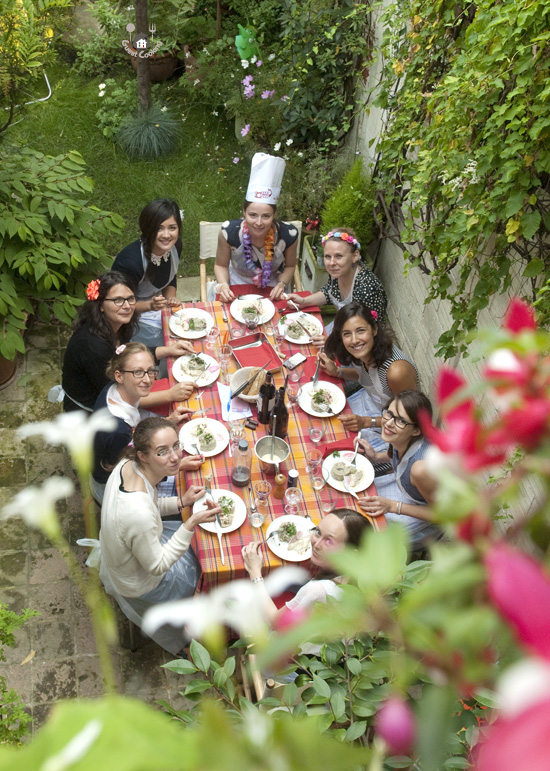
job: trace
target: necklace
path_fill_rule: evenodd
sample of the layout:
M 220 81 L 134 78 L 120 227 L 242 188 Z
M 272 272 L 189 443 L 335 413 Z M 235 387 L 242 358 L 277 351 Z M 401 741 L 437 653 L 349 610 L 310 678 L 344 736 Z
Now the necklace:
M 246 265 L 249 270 L 254 272 L 252 279 L 252 283 L 259 287 L 264 288 L 269 285 L 272 275 L 273 250 L 275 237 L 274 228 L 271 228 L 266 236 L 264 244 L 264 262 L 262 267 L 258 267 L 254 259 L 251 239 L 246 222 L 243 222 L 242 238 L 243 248 L 243 254 Z
M 161 262 L 165 261 L 166 262 L 169 258 L 171 254 L 171 249 L 161 255 L 157 255 L 151 252 L 151 260 L 152 264 L 156 266 L 160 266 Z

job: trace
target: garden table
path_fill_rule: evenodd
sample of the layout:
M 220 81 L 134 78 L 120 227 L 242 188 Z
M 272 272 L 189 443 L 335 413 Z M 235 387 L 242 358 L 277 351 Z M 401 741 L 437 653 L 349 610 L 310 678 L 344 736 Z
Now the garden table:
M 263 540 L 268 526 L 277 517 L 284 513 L 284 501 L 269 497 L 269 514 L 261 528 L 252 527 L 247 519 L 239 529 L 222 536 L 225 562 L 222 566 L 217 535 L 196 527 L 193 546 L 203 571 L 199 591 L 206 591 L 221 583 L 246 576 L 241 550 L 243 546 L 253 540 Z M 282 473 L 293 467 L 300 473 L 299 482 L 304 498 L 301 514 L 307 513 L 316 525 L 322 516 L 315 492 L 311 486 L 306 471 L 305 453 L 312 445 L 308 432 L 311 417 L 297 405 L 294 409 L 289 407 L 288 443 L 290 447 L 289 459 L 281 466 Z M 212 474 L 211 488 L 231 489 L 243 499 L 248 509 L 249 489 L 232 487 L 230 479 L 232 460 L 227 449 L 214 457 L 208 457 L 197 472 L 180 473 L 176 479 L 178 494 L 186 490 L 185 483 L 202 485 L 206 475 Z M 207 409 L 207 417 L 222 421 L 222 409 L 216 383 L 195 392 L 185 405 L 193 409 Z M 224 306 L 230 323 L 224 322 L 221 302 L 183 303 L 184 309 L 193 307 L 205 310 L 213 316 L 220 331 L 221 343 L 228 336 L 229 328 L 241 326 L 229 315 L 229 305 Z M 301 382 L 311 381 L 316 361 L 316 350 L 313 346 L 295 345 L 285 341 L 281 347 L 284 358 L 299 351 L 308 356 Z M 346 431 L 337 416 L 322 419 L 325 425 L 325 444 L 329 445 L 345 439 L 352 440 L 352 435 Z M 265 545 L 264 560 L 266 573 L 284 563 Z M 260 423 L 256 431 L 247 430 L 247 439 L 252 449 L 257 440 L 267 433 L 266 428 Z M 265 478 L 273 485 L 273 477 L 264 477 L 255 456 L 252 458 L 252 483 Z M 357 501 L 347 493 L 341 493 L 337 505 L 358 510 Z M 167 345 L 172 338 L 168 323 L 172 312 L 166 308 L 163 312 L 163 328 Z M 206 337 L 193 341 L 196 353 L 205 350 Z M 386 527 L 384 518 L 371 518 L 361 512 L 377 528 Z M 284 375 L 282 370 L 274 375 L 275 386 L 283 385 Z M 168 359 L 168 372 L 171 385 L 175 383 L 172 371 L 173 360 Z M 321 379 L 341 384 L 341 381 L 322 374 Z M 375 495 L 376 491 L 373 483 L 364 494 Z M 233 360 L 230 371 L 235 371 L 239 365 Z M 285 301 L 279 301 L 275 306 L 286 307 Z M 273 323 L 279 319 L 277 310 Z M 255 416 L 255 405 L 250 405 Z M 350 411 L 347 403 L 344 412 Z

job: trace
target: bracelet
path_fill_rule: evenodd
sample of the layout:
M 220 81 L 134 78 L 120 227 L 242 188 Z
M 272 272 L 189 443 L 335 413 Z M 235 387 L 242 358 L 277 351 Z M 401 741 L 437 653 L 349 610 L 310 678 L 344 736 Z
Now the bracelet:
M 252 584 L 253 583 L 257 583 L 265 581 L 264 580 L 262 576 L 254 578 L 251 579 Z
M 401 513 L 402 505 L 402 501 L 399 501 L 397 504 L 397 515 L 400 515 Z
M 336 376 L 340 378 L 342 378 L 342 369 L 341 367 L 337 367 L 336 370 Z
M 277 285 L 280 284 L 284 285 L 283 286 L 283 287 L 286 286 L 285 282 L 281 280 L 280 279 L 277 283 Z
M 376 419 L 375 417 L 371 417 L 371 423 L 370 428 L 373 429 L 377 427 L 376 424 Z

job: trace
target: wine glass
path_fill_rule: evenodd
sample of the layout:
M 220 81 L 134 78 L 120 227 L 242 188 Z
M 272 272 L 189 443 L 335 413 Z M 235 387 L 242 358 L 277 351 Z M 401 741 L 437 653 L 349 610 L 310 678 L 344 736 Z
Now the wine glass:
M 208 331 L 206 338 L 206 348 L 213 352 L 217 349 L 219 341 L 220 333 L 219 329 L 214 326 Z
M 310 469 L 309 475 L 310 483 L 313 489 L 317 491 L 322 490 L 325 486 L 328 480 L 328 476 L 323 471 L 322 467 L 318 466 Z
M 229 434 L 230 438 L 230 444 L 231 454 L 233 453 L 241 440 L 245 438 L 246 435 L 244 427 L 240 421 L 230 421 L 229 426 L 230 430 Z
M 284 510 L 286 514 L 298 515 L 298 506 L 303 502 L 304 498 L 302 491 L 297 487 L 292 487 L 285 490 L 284 501 Z
M 317 494 L 322 511 L 327 514 L 334 510 L 338 505 L 340 496 L 337 490 L 336 490 L 328 483 L 329 477 L 329 473 L 324 471 L 325 485 L 317 491 Z
M 219 356 L 221 364 L 222 373 L 225 379 L 228 379 L 228 364 L 231 359 L 232 355 L 232 349 L 230 345 L 225 344 L 220 347 Z
M 308 431 L 311 440 L 316 447 L 320 443 L 325 435 L 325 430 L 323 424 L 319 421 L 312 421 Z
M 298 401 L 301 390 L 300 382 L 288 382 L 287 385 L 286 392 L 288 396 L 289 402 L 292 405 L 293 409 Z
M 273 335 L 276 348 L 279 350 L 285 339 L 285 335 L 284 326 L 280 323 L 272 325 L 273 331 Z
M 307 450 L 305 455 L 306 461 L 306 470 L 308 474 L 315 470 L 321 465 L 323 458 L 323 452 L 316 447 L 314 447 Z
M 260 315 L 257 313 L 246 313 L 248 314 L 243 314 L 243 318 L 247 328 L 251 331 L 255 331 L 257 329 L 260 319 Z

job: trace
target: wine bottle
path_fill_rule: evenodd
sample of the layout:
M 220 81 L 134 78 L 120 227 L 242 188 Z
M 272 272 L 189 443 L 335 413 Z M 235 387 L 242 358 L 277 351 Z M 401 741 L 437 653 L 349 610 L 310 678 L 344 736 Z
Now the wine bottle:
M 275 401 L 276 389 L 273 380 L 272 374 L 268 372 L 266 378 L 259 391 L 257 400 L 258 416 L 258 422 L 267 425 L 269 422 L 271 412 L 274 406 Z
M 282 439 L 286 438 L 288 431 L 288 426 L 289 414 L 285 402 L 285 387 L 280 387 L 276 395 L 276 399 L 275 404 L 271 412 L 269 424 L 269 432 Z M 273 433 L 273 423 L 275 420 L 275 430 Z

